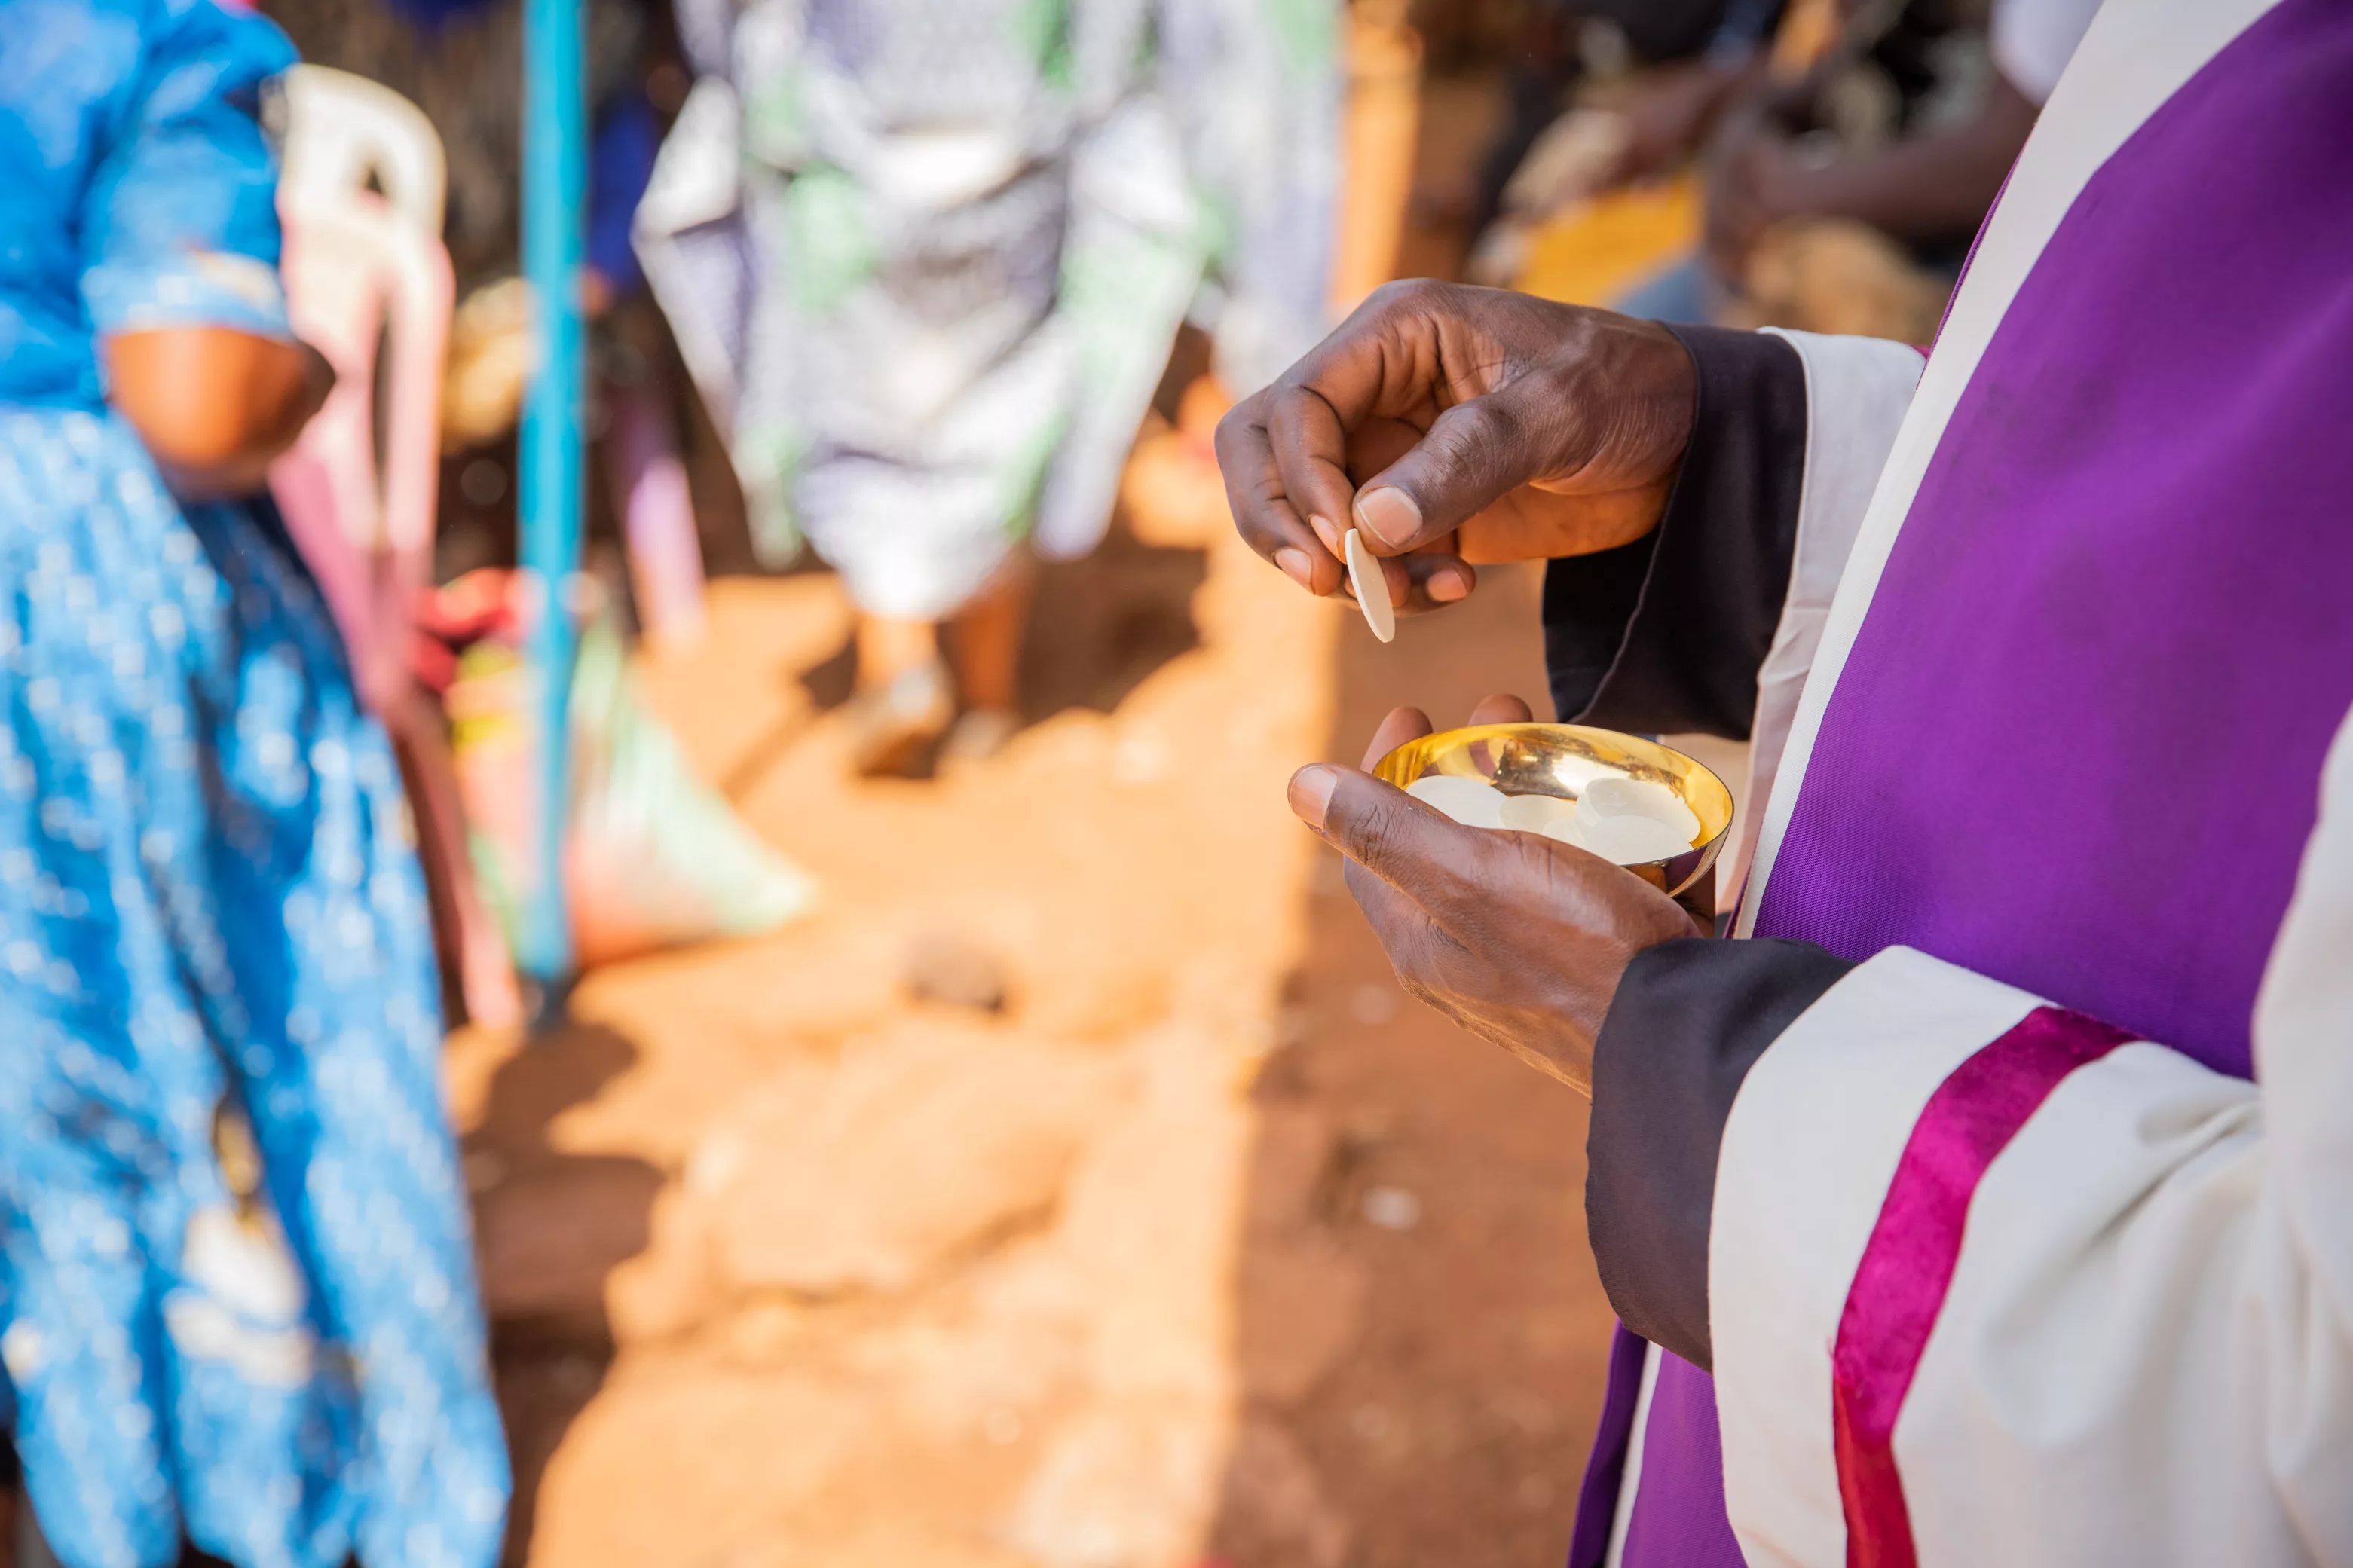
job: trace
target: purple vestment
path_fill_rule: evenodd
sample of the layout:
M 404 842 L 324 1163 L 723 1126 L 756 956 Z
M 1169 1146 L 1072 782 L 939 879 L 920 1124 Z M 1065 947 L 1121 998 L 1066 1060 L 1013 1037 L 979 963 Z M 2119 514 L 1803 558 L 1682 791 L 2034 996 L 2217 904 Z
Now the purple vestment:
M 2315 821 L 2321 760 L 2353 696 L 2353 7 L 2327 0 L 2286 0 L 2221 51 L 2145 123 L 2085 185 L 2017 294 L 1946 427 L 1828 708 L 1758 912 L 1757 934 L 1807 939 L 1853 960 L 1904 943 L 2165 1043 L 2222 1072 L 2249 1075 L 2251 1009 Z M 1657 1381 L 1624 1562 L 1628 1568 L 1718 1568 L 1741 1562 L 1725 1518 L 1712 1382 L 1671 1356 Z M 1641 1360 L 1620 1347 L 1572 1556 L 1573 1568 L 1600 1562 Z

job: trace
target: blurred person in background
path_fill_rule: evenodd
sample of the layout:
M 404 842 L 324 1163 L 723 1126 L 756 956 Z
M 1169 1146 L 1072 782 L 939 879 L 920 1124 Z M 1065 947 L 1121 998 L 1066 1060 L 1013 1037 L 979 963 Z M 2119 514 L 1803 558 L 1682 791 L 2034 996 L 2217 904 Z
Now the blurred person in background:
M 1761 72 L 1773 34 L 1788 7 L 1787 0 L 1541 0 L 1530 7 L 1510 82 L 1510 105 L 1504 126 L 1482 161 L 1472 228 L 1482 233 L 1504 213 L 1506 189 L 1547 131 L 1560 122 L 1569 94 L 1590 76 L 1606 83 L 1598 95 L 1621 120 L 1623 136 L 1606 156 L 1603 184 L 1667 174 L 1690 158 L 1727 101 Z
M 1334 0 L 680 0 L 680 37 L 699 80 L 664 151 L 638 224 L 650 278 L 733 457 L 765 554 L 781 562 L 803 538 L 840 574 L 856 610 L 856 693 L 849 709 L 853 764 L 869 774 L 912 771 L 932 754 L 986 755 L 1018 727 L 1018 670 L 1035 552 L 1067 557 L 1092 548 L 1109 521 L 1122 467 L 1187 313 L 1214 331 L 1221 379 L 1258 386 L 1324 330 L 1338 176 L 1339 10 Z
M 1831 0 L 1677 0 L 1661 5 L 1642 0 L 1544 0 L 1530 15 L 1512 77 L 1507 121 L 1482 163 L 1472 225 L 1474 241 L 1464 272 L 1473 281 L 1513 287 L 1527 266 L 1536 231 L 1556 216 L 1616 193 L 1669 187 L 1689 165 L 1730 103 L 1770 79 L 1784 33 L 1811 37 Z
M 1843 39 L 1793 83 L 1759 75 L 1720 110 L 1704 152 L 1706 231 L 1702 249 L 1618 302 L 1626 313 L 1680 323 L 1788 326 L 1924 341 L 1932 335 L 1971 237 L 1991 205 L 2059 76 L 2098 8 L 2099 0 L 1993 0 L 1989 18 L 1950 0 L 1916 0 L 1893 8 L 1847 4 Z
M 0 0 L 0 1396 L 29 1506 L 16 1511 L 19 1563 L 160 1568 L 192 1550 L 246 1568 L 413 1564 L 485 1568 L 498 1553 L 510 1478 L 484 1350 L 457 1153 L 439 1096 L 440 1016 L 425 896 L 391 749 L 355 696 L 328 613 L 262 490 L 265 467 L 292 441 L 328 390 L 325 363 L 290 337 L 279 279 L 274 158 L 261 121 L 292 49 L 270 23 L 206 0 Z

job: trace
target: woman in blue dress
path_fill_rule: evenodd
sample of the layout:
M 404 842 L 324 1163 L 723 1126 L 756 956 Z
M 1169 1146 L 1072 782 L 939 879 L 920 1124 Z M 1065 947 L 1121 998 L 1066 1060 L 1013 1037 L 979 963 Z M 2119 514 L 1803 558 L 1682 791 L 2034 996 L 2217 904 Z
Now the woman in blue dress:
M 437 1086 L 441 1022 L 421 880 L 390 749 L 358 705 L 325 610 L 260 491 L 260 475 L 323 395 L 323 366 L 289 333 L 275 268 L 279 241 L 265 103 L 292 53 L 272 24 L 209 0 L 0 0 L 0 1405 L 41 1534 L 66 1568 L 162 1568 L 192 1546 L 243 1568 L 486 1568 L 498 1555 L 509 1485 L 452 1140 Z

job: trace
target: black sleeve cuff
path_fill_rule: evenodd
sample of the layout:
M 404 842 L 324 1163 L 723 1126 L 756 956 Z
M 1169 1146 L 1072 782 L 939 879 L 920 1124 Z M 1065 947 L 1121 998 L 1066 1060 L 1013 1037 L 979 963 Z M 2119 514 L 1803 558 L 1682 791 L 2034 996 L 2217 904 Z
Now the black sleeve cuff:
M 1808 413 L 1803 364 L 1794 348 L 1777 335 L 1704 327 L 1673 326 L 1697 367 L 1698 392 L 1693 437 L 1661 524 L 1646 538 L 1615 551 L 1551 562 L 1543 595 L 1547 662 L 1556 711 L 1565 719 L 1645 733 L 1697 731 L 1746 740 L 1752 721 L 1758 673 L 1778 627 L 1790 576 L 1803 478 Z
M 1626 1328 L 1704 1369 L 1711 1368 L 1707 1255 L 1717 1159 L 1724 1127 L 1745 1075 L 1778 1037 L 1854 965 L 1811 943 L 1777 940 L 1686 939 L 1649 949 L 1629 965 L 1596 1044 L 1586 1201 L 1588 1235 L 1606 1292 Z

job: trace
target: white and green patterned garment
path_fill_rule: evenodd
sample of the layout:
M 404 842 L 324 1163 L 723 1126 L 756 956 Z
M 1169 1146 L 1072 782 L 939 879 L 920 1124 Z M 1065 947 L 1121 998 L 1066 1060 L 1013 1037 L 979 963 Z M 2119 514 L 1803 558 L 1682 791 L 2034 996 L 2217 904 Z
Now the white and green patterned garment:
M 1336 203 L 1341 92 L 1336 0 L 681 0 L 681 29 L 702 76 L 638 216 L 639 249 L 691 367 L 733 444 L 764 553 L 780 559 L 804 536 L 839 572 L 862 610 L 911 620 L 940 618 L 981 590 L 1026 535 L 1049 555 L 1082 554 L 1102 536 L 1127 449 L 1187 312 L 1217 333 L 1219 372 L 1240 389 L 1255 388 L 1323 333 Z

